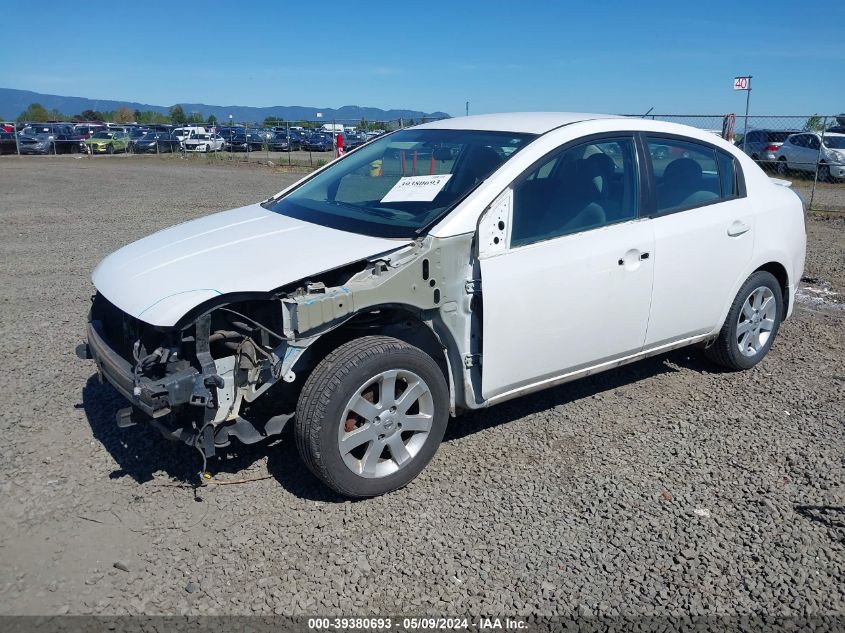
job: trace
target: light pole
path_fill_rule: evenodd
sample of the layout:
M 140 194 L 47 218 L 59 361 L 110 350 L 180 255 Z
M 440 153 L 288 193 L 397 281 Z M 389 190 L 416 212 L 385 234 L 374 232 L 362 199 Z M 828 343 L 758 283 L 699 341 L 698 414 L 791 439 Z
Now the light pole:
M 465 108 L 466 106 L 466 114 L 468 117 L 469 113 L 469 101 L 466 101 Z

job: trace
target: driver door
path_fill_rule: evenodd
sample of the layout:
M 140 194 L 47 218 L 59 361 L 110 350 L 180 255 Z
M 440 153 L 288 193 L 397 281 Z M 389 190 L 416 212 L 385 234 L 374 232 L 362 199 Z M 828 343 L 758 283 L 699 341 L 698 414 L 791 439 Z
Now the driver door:
M 638 218 L 639 178 L 633 138 L 616 136 L 564 147 L 528 169 L 488 211 L 480 226 L 479 244 L 485 244 L 480 253 L 483 308 L 482 394 L 485 400 L 638 353 L 643 347 L 648 324 L 653 274 L 653 231 L 651 220 Z

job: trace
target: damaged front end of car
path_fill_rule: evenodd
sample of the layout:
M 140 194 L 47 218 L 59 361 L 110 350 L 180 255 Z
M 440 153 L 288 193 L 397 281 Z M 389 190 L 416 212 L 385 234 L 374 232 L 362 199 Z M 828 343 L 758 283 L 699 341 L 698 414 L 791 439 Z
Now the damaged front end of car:
M 173 327 L 152 326 L 122 311 L 101 294 L 94 295 L 88 326 L 88 342 L 77 349 L 79 357 L 95 359 L 100 375 L 133 405 L 117 412 L 117 425 L 124 427 L 146 422 L 167 437 L 195 447 L 206 461 L 235 438 L 248 445 L 280 433 L 293 416 L 299 391 L 310 370 L 340 341 L 375 332 L 391 334 L 428 350 L 441 366 L 450 384 L 451 410 L 480 407 L 480 325 L 479 284 L 473 265 L 471 235 L 446 238 L 424 237 L 387 255 L 365 260 L 291 284 L 270 293 L 220 297 L 196 307 Z

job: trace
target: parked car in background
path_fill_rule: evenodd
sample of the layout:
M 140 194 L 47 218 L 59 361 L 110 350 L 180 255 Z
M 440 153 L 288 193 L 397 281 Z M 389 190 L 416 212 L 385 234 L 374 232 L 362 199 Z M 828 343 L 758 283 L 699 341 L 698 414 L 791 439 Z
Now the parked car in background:
M 255 129 L 248 130 L 253 134 L 261 137 L 265 142 L 270 140 L 274 135 L 274 131 L 264 128 L 259 128 Z
M 753 159 L 767 165 L 774 166 L 778 149 L 789 136 L 801 132 L 795 129 L 789 130 L 759 129 L 749 131 L 743 140 L 737 141 L 736 145 Z
M 17 149 L 16 136 L 14 132 L 2 131 L 0 134 L 0 155 L 7 154 L 17 154 Z
M 146 128 L 135 127 L 130 130 L 128 134 L 129 138 L 128 143 L 128 151 L 134 151 L 136 141 L 144 137 L 150 130 Z
M 201 126 L 184 126 L 175 128 L 172 130 L 172 134 L 181 141 L 183 141 L 192 136 L 198 134 L 209 134 L 205 127 Z
M 334 141 L 330 134 L 316 133 L 310 136 L 303 144 L 303 149 L 309 151 L 324 152 L 334 150 Z
M 789 136 L 779 148 L 776 157 L 778 175 L 787 176 L 790 170 L 814 173 L 818 168 L 818 179 L 823 182 L 845 179 L 845 134 L 829 133 L 822 134 L 813 132 L 806 132 Z
M 228 136 L 224 136 L 225 145 L 225 149 L 232 152 L 243 151 L 259 151 L 263 149 L 265 141 L 262 136 L 240 129 L 233 129 Z
M 142 137 L 136 140 L 134 144 L 134 153 L 170 153 L 179 151 L 181 146 L 180 141 L 169 132 L 163 131 L 150 131 Z
M 354 132 L 348 133 L 344 132 L 344 145 L 345 151 L 350 151 L 366 143 L 368 139 L 365 133 L 359 132 Z
M 807 250 L 803 206 L 795 191 L 771 179 L 740 149 L 704 130 L 647 119 L 563 113 L 517 113 L 454 118 L 403 129 L 371 142 L 262 202 L 183 223 L 128 245 L 105 258 L 92 273 L 94 293 L 85 342 L 76 354 L 95 360 L 98 372 L 132 405 L 117 413 L 117 424 L 155 429 L 201 452 L 203 463 L 232 441 L 259 442 L 290 425 L 303 463 L 332 490 L 353 498 L 387 493 L 411 482 L 434 457 L 450 418 L 681 347 L 700 345 L 710 360 L 731 370 L 748 370 L 765 359 L 784 319 L 791 316 Z M 648 146 L 669 146 L 668 162 L 653 166 Z M 406 157 L 427 156 L 419 177 L 408 176 Z M 504 453 L 488 464 L 492 472 L 512 456 Z
M 103 153 L 112 154 L 120 152 L 126 152 L 129 145 L 129 135 L 123 131 L 104 130 L 96 133 L 84 142 L 88 149 L 92 153 Z
M 272 138 L 268 142 L 268 148 L 272 151 L 287 152 L 292 150 L 290 140 L 284 132 L 274 134 Z
M 224 139 L 216 134 L 204 133 L 200 133 L 191 136 L 183 140 L 183 144 L 186 151 L 197 152 L 212 152 L 221 151 L 224 146 Z
M 76 153 L 84 150 L 83 137 L 74 131 L 73 125 L 61 123 L 46 123 L 44 124 L 29 124 L 23 127 L 18 133 L 18 142 L 21 154 L 31 154 Z
M 84 139 L 87 139 L 97 132 L 107 129 L 105 124 L 93 124 L 88 123 L 84 124 L 78 124 L 74 126 L 75 133 Z

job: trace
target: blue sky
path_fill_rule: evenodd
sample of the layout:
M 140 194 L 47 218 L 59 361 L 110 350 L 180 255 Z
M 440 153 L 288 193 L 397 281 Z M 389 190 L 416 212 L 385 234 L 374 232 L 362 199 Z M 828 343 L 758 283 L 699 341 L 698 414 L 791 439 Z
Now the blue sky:
M 636 113 L 655 107 L 655 113 L 744 113 L 745 93 L 730 90 L 734 74 L 753 74 L 752 114 L 831 113 L 845 111 L 845 5 L 835 2 L 807 5 L 795 1 L 739 2 L 579 2 L 497 1 L 412 2 L 368 0 L 361 2 L 143 2 L 124 10 L 115 0 L 86 2 L 83 8 L 65 2 L 44 12 L 23 1 L 6 0 L 3 15 L 14 16 L 4 31 L 0 68 L 0 86 L 64 95 L 168 105 L 179 102 L 250 106 L 297 105 L 324 107 L 355 105 L 462 113 L 468 99 L 471 113 L 524 110 L 560 110 Z M 23 29 L 29 15 L 37 26 Z

